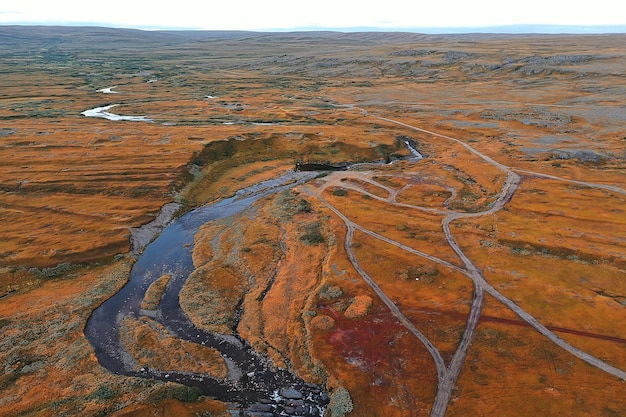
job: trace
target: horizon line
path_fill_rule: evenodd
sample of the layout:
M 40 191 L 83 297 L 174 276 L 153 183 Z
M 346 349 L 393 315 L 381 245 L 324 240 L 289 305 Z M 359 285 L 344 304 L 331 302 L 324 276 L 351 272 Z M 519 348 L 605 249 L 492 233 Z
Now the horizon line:
M 361 32 L 401 33 L 434 34 L 440 35 L 447 34 L 477 34 L 481 33 L 488 34 L 613 34 L 626 33 L 626 25 L 572 25 L 532 24 L 493 25 L 479 26 L 452 26 L 422 27 L 391 27 L 369 26 L 329 27 L 310 26 L 285 28 L 227 29 L 214 29 L 198 27 L 180 27 L 136 25 L 118 25 L 99 22 L 0 22 L 0 26 L 67 27 L 84 27 L 137 30 L 144 31 L 179 31 L 234 32 L 278 33 L 301 32 L 341 32 L 346 33 Z

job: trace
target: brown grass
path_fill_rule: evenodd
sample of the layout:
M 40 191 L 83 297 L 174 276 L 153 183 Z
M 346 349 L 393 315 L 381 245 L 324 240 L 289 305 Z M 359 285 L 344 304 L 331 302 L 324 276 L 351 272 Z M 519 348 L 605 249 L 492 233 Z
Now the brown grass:
M 207 374 L 215 378 L 224 378 L 227 373 L 226 364 L 217 350 L 194 343 L 180 340 L 168 334 L 165 328 L 145 317 L 138 319 L 127 317 L 122 321 L 121 328 L 122 341 L 127 351 L 136 362 L 137 371 L 142 367 L 168 371 L 191 372 L 201 374 Z
M 165 288 L 171 277 L 172 276 L 168 274 L 164 274 L 155 281 L 149 286 L 143 299 L 140 308 L 148 310 L 156 310 L 159 304 Z
M 244 291 L 241 280 L 237 273 L 227 266 L 221 265 L 216 261 L 208 264 L 192 273 L 180 294 L 180 302 L 182 308 L 196 326 L 202 329 L 223 334 L 231 334 L 235 307 Z

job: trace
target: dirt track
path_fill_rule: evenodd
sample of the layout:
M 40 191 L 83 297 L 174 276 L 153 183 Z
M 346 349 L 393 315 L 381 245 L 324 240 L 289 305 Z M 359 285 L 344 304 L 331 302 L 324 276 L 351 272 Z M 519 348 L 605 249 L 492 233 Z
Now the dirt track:
M 361 190 L 370 196 L 397 205 L 395 198 L 395 190 L 377 183 L 365 173 L 361 175 L 337 173 L 331 175 L 324 185 L 318 190 L 308 192 L 317 197 L 343 221 L 346 227 L 345 250 L 356 271 L 388 307 L 393 315 L 414 335 L 422 342 L 432 357 L 436 367 L 438 384 L 436 397 L 430 412 L 431 417 L 444 417 L 452 393 L 474 335 L 475 329 L 481 318 L 481 311 L 485 293 L 490 294 L 521 318 L 525 324 L 533 328 L 558 346 L 593 366 L 626 381 L 626 372 L 611 365 L 571 345 L 556 335 L 555 331 L 588 336 L 624 343 L 624 339 L 589 335 L 579 331 L 545 327 L 525 311 L 500 293 L 484 279 L 482 273 L 465 254 L 455 241 L 449 227 L 450 223 L 460 219 L 490 215 L 504 208 L 512 199 L 522 178 L 510 168 L 479 152 L 461 140 L 384 117 L 374 117 L 376 119 L 399 125 L 407 128 L 455 142 L 506 174 L 506 178 L 495 202 L 486 210 L 479 212 L 460 212 L 418 207 L 412 207 L 419 210 L 446 214 L 441 223 L 443 233 L 450 247 L 457 255 L 464 266 L 461 268 L 430 255 L 415 250 L 371 231 L 362 225 L 356 224 L 347 218 L 338 208 L 331 205 L 320 195 L 324 189 L 331 186 L 344 187 L 340 180 L 349 176 L 378 186 L 390 194 L 386 200 Z M 376 284 L 376 279 L 367 274 L 361 267 L 351 248 L 354 230 L 359 230 L 369 235 L 382 240 L 397 247 L 459 271 L 473 281 L 473 294 L 469 313 L 466 319 L 465 329 L 450 362 L 446 365 L 439 351 L 417 327 L 403 315 L 401 311 Z M 605 189 L 622 194 L 624 190 L 616 187 L 579 181 L 565 180 L 594 188 Z M 528 171 L 519 171 L 525 174 L 560 180 L 558 177 L 533 173 Z M 369 114 L 365 110 L 350 106 L 364 114 Z M 357 185 L 349 187 L 358 190 Z

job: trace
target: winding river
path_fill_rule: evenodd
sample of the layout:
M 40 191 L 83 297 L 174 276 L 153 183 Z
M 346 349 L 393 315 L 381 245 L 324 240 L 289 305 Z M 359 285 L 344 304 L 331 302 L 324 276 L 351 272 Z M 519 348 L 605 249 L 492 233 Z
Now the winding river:
M 242 409 L 246 409 L 259 415 L 323 416 L 329 398 L 319 387 L 306 383 L 291 373 L 273 368 L 268 358 L 254 351 L 245 341 L 235 336 L 212 333 L 196 328 L 182 310 L 179 301 L 179 293 L 193 268 L 191 254 L 195 234 L 200 226 L 209 221 L 228 217 L 240 212 L 260 198 L 298 184 L 314 177 L 315 172 L 293 172 L 276 179 L 260 183 L 240 191 L 231 198 L 190 211 L 168 225 L 156 239 L 149 244 L 138 258 L 131 271 L 130 279 L 122 289 L 94 310 L 86 324 L 85 335 L 94 348 L 96 356 L 101 365 L 116 374 L 178 382 L 185 385 L 200 388 L 204 394 L 228 402 L 238 403 Z M 183 340 L 214 348 L 220 352 L 228 367 L 228 375 L 222 379 L 186 372 L 172 372 L 144 367 L 140 368 L 124 348 L 119 332 L 122 320 L 127 317 L 148 316 L 165 327 L 169 333 Z M 162 274 L 170 274 L 171 278 L 155 312 L 146 313 L 140 306 L 148 287 Z
M 118 115 L 107 111 L 114 107 L 119 106 L 119 104 L 112 104 L 106 106 L 93 108 L 82 112 L 81 114 L 87 117 L 91 117 L 104 118 L 108 120 L 117 121 L 134 121 L 153 122 L 153 120 L 144 116 L 130 116 Z M 108 93 L 116 93 L 111 91 Z

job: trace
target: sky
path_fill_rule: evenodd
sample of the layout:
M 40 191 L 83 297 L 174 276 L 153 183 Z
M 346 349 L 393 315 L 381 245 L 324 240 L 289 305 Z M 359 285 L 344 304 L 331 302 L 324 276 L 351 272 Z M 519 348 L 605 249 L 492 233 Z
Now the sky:
M 165 2 L 134 0 L 79 1 L 73 0 L 3 0 L 0 5 L 0 24 L 90 25 L 146 29 L 252 30 L 259 31 L 314 29 L 334 29 L 345 30 L 363 28 L 388 31 L 398 30 L 456 28 L 473 28 L 515 25 L 539 25 L 587 27 L 596 26 L 626 26 L 626 14 L 623 10 L 622 0 L 447 0 L 288 0 L 173 0 Z

